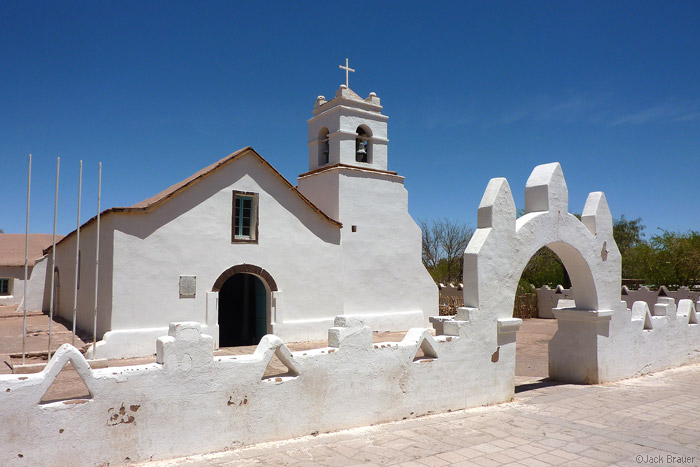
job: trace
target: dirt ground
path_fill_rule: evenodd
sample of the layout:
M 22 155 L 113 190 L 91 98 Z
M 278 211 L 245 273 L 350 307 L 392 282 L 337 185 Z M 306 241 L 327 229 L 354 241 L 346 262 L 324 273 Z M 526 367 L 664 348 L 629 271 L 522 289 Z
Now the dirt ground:
M 23 314 L 16 311 L 16 307 L 0 306 L 0 374 L 19 373 L 31 373 L 41 371 L 47 360 L 48 349 L 49 319 L 46 314 L 38 312 L 29 312 L 27 318 L 27 336 L 25 342 L 25 365 L 22 365 Z M 528 383 L 548 377 L 548 343 L 556 330 L 556 320 L 530 319 L 525 321 L 517 334 L 516 349 L 516 382 Z M 87 389 L 75 370 L 68 364 L 61 372 L 42 400 L 46 402 L 59 400 L 89 397 Z M 70 343 L 72 339 L 71 324 L 55 319 L 51 327 L 52 353 L 64 343 Z M 92 362 L 93 368 L 109 366 L 124 366 L 151 363 L 155 361 L 155 356 Z M 287 344 L 291 351 L 299 351 L 327 347 L 327 341 L 294 342 Z M 374 332 L 373 342 L 397 342 L 403 339 L 405 332 Z M 214 352 L 215 355 L 238 355 L 253 354 L 255 346 L 222 348 Z M 287 372 L 287 368 L 275 357 L 269 366 L 263 377 L 278 376 Z M 75 346 L 83 350 L 90 344 L 91 336 L 79 333 L 75 339 Z

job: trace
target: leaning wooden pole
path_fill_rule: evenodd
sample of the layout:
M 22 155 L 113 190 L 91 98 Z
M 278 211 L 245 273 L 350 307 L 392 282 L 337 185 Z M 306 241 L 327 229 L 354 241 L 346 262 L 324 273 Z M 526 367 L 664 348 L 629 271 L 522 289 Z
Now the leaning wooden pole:
M 59 182 L 60 161 L 60 157 L 57 157 L 55 193 L 54 218 L 53 226 L 52 247 L 51 274 L 51 279 L 50 284 L 51 289 L 50 293 L 49 318 L 50 318 L 49 325 L 48 348 L 48 360 L 51 360 L 52 350 L 51 346 L 52 340 L 52 327 L 54 312 L 54 305 L 55 257 L 56 236 L 57 214 Z
M 82 160 L 79 161 L 79 182 L 78 203 L 77 218 L 76 241 L 75 268 L 75 275 L 73 311 L 72 322 L 72 345 L 75 345 L 76 326 L 77 316 L 77 304 L 79 280 L 80 241 L 80 220 L 81 202 L 82 180 Z
M 26 305 L 27 299 L 28 271 L 28 248 L 29 226 L 30 199 L 31 185 L 31 163 L 32 155 L 29 153 L 28 160 L 28 175 L 27 196 L 26 219 L 25 242 L 25 252 L 24 275 L 23 294 L 24 292 L 23 301 L 23 326 L 22 349 L 22 364 L 25 365 L 26 353 L 26 341 L 27 327 L 26 323 L 27 317 L 27 309 Z
M 93 347 L 92 358 L 96 359 L 97 328 L 97 318 L 98 296 L 99 259 L 100 233 L 100 212 L 101 190 L 101 182 L 102 164 L 100 161 L 98 172 L 98 187 L 97 206 L 96 245 L 95 268 L 95 287 L 94 302 L 93 325 Z

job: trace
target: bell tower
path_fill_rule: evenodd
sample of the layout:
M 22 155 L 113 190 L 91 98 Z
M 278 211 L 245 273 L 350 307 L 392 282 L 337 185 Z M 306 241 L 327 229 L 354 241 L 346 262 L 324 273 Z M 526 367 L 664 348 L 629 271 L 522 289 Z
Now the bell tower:
M 324 96 L 317 97 L 314 107 L 313 116 L 308 122 L 309 171 L 339 165 L 387 171 L 387 117 L 381 113 L 382 108 L 379 97 L 373 92 L 366 98 L 362 98 L 348 87 L 348 71 L 355 71 L 348 67 L 346 58 L 346 66 L 340 68 L 346 70 L 346 83 L 340 86 L 333 99 L 327 101 Z
M 348 87 L 348 74 L 354 70 L 349 67 L 347 63 L 339 68 L 345 70 L 346 82 L 340 85 L 332 99 L 328 100 L 323 96 L 316 97 L 312 118 L 308 120 L 309 170 L 298 177 L 298 189 L 318 207 L 331 217 L 343 223 L 350 222 L 352 233 L 361 227 L 355 222 L 353 212 L 366 216 L 369 212 L 382 208 L 386 199 L 388 187 L 400 187 L 399 192 L 404 194 L 403 177 L 387 170 L 387 116 L 383 115 L 379 97 L 373 92 L 363 99 Z M 403 200 L 395 200 L 392 209 L 402 205 Z M 370 204 L 372 209 L 358 208 L 362 204 Z M 340 236 L 346 236 L 344 230 Z
M 408 196 L 403 177 L 387 168 L 387 116 L 383 115 L 379 99 L 374 92 L 364 99 L 348 87 L 348 75 L 352 70 L 345 62 L 346 81 L 329 101 L 320 95 L 316 100 L 312 117 L 308 122 L 309 170 L 298 176 L 298 190 L 323 212 L 343 226 L 322 238 L 327 245 L 338 244 L 340 256 L 336 258 L 326 250 L 321 254 L 324 261 L 338 261 L 342 287 L 335 292 L 342 297 L 342 308 L 333 314 L 358 315 L 374 330 L 383 330 L 424 326 L 437 309 L 437 288 L 422 263 L 421 251 L 422 238 L 420 229 L 408 212 Z

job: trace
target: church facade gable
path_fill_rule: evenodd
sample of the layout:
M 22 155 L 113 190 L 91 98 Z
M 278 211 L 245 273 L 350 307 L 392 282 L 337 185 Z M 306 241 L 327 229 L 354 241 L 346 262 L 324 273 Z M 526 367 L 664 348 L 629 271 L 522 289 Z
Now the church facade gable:
M 125 334 L 140 335 L 142 329 L 159 328 L 172 321 L 192 320 L 207 321 L 209 334 L 218 337 L 222 311 L 208 302 L 208 294 L 220 292 L 214 290 L 217 279 L 226 271 L 237 266 L 254 265 L 260 269 L 241 273 L 255 277 L 261 281 L 264 293 L 258 283 L 259 302 L 264 301 L 265 333 L 294 333 L 300 339 L 306 338 L 309 331 L 294 322 L 315 321 L 331 322 L 334 316 L 343 312 L 339 292 L 342 288 L 341 277 L 336 271 L 341 259 L 339 227 L 320 216 L 251 154 L 221 168 L 201 182 L 144 215 L 117 216 L 114 231 L 114 256 L 119 259 L 114 268 L 113 281 L 114 294 L 111 329 L 105 339 L 127 340 Z M 254 241 L 242 242 L 232 239 L 236 218 L 235 198 L 242 193 L 255 201 L 255 212 L 249 213 L 256 232 Z M 186 275 L 193 284 L 194 293 L 182 296 L 179 282 Z M 149 346 L 153 341 L 144 337 Z
M 249 146 L 208 166 L 184 180 L 131 207 L 104 210 L 100 233 L 100 271 L 97 304 L 97 348 L 89 350 L 87 355 L 99 358 L 127 357 L 153 354 L 156 339 L 168 333 L 169 322 L 198 321 L 204 333 L 212 335 L 217 346 L 256 344 L 264 334 L 273 333 L 288 341 L 323 339 L 337 315 L 351 315 L 362 320 L 375 331 L 403 330 L 427 324 L 428 317 L 437 313 L 438 290 L 421 262 L 421 231 L 408 213 L 408 197 L 403 177 L 387 170 L 387 119 L 374 92 L 364 100 L 346 86 L 342 86 L 331 101 L 317 100 L 313 118 L 309 122 L 309 171 L 299 176 L 297 189 Z M 71 320 L 75 302 L 78 328 L 93 330 L 96 224 L 93 218 L 81 227 L 79 268 L 75 269 L 76 232 L 70 234 L 56 245 L 59 315 Z M 76 302 L 75 288 L 76 280 L 79 285 Z

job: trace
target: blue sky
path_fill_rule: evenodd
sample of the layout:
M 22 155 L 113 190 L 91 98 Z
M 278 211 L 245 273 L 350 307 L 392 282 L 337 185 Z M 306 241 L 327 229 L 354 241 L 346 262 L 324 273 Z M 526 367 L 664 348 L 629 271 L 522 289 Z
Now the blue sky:
M 96 214 L 97 161 L 104 162 L 102 208 L 131 205 L 154 194 L 241 147 L 252 146 L 292 182 L 308 168 L 306 123 L 317 95 L 332 96 L 345 75 L 338 67 L 349 56 L 351 68 L 350 87 L 363 97 L 376 91 L 389 118 L 389 168 L 406 177 L 411 215 L 417 219 L 450 218 L 476 225 L 476 209 L 490 177 L 507 176 L 519 207 L 523 206 L 524 183 L 535 164 L 560 161 L 569 187 L 570 212 L 581 212 L 588 192 L 604 190 L 614 216 L 641 217 L 650 236 L 658 227 L 677 231 L 700 230 L 700 2 L 351 2 L 5 2 L 0 3 L 0 160 L 2 168 L 0 228 L 8 232 L 24 232 L 27 153 L 33 154 L 30 232 L 51 232 L 56 155 L 61 157 L 58 232 L 66 234 L 76 226 L 78 160 L 84 160 L 83 221 Z

